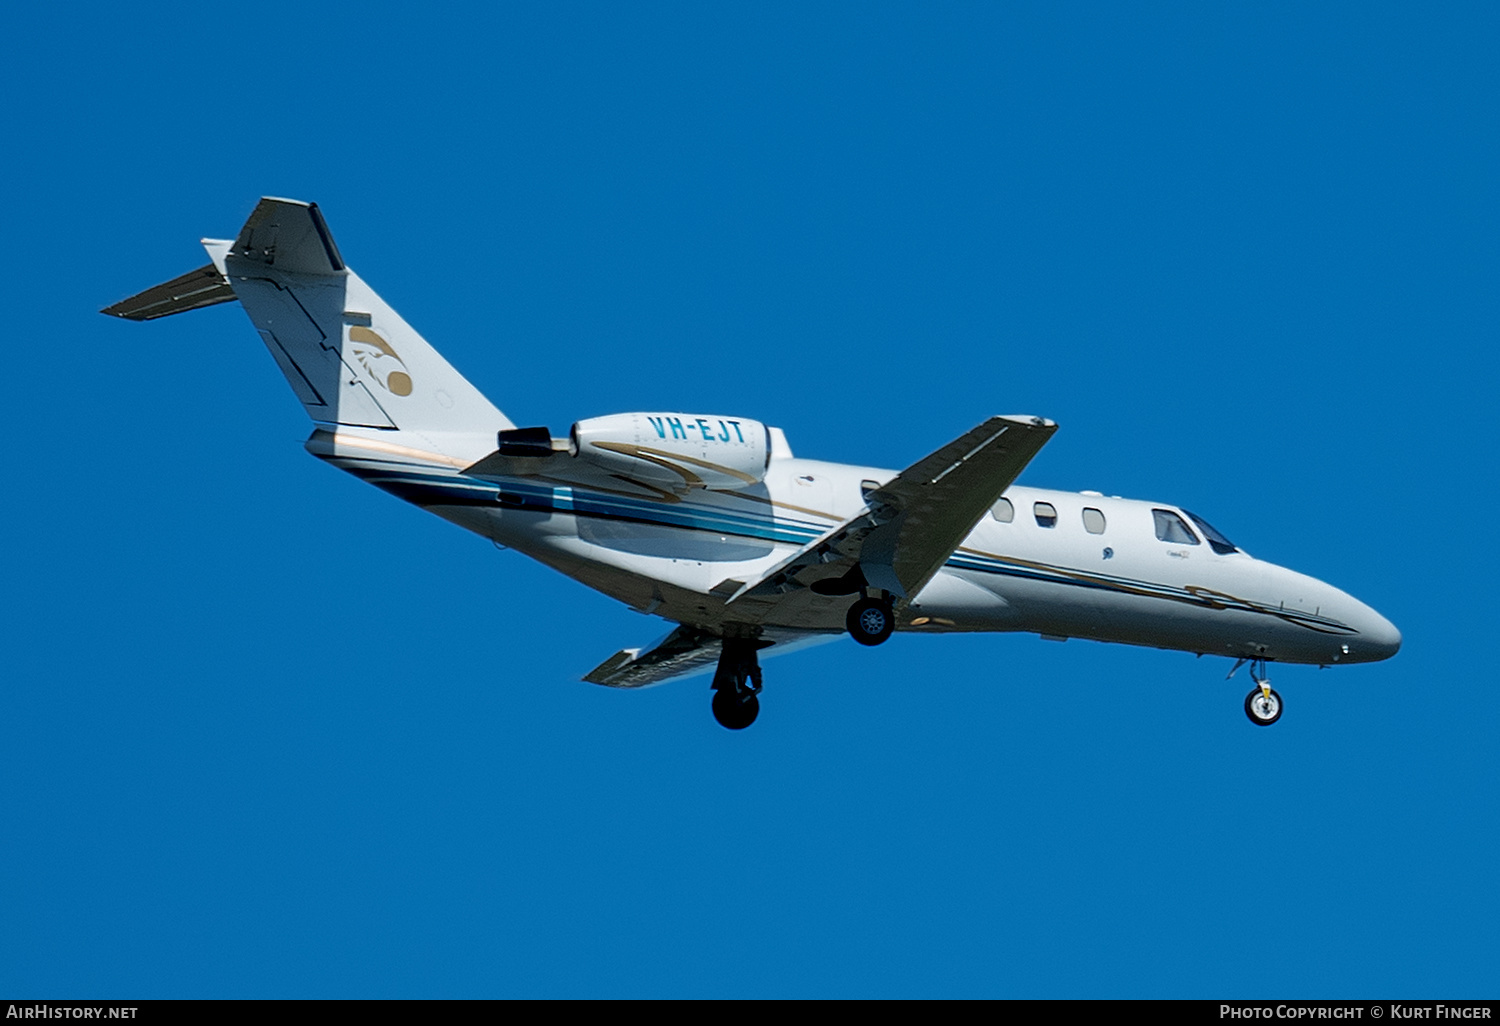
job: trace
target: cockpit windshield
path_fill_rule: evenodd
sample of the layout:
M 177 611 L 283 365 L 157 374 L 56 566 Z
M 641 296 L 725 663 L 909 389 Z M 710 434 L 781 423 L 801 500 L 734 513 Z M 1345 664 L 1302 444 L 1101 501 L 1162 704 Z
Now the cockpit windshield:
M 1155 527 L 1155 533 L 1158 540 L 1174 544 L 1197 545 L 1201 543 L 1179 516 L 1169 510 L 1155 509 L 1152 511 Z
M 1197 526 L 1209 543 L 1214 552 L 1220 555 L 1225 555 L 1241 551 L 1229 539 L 1207 522 L 1190 511 L 1184 509 L 1183 511 Z

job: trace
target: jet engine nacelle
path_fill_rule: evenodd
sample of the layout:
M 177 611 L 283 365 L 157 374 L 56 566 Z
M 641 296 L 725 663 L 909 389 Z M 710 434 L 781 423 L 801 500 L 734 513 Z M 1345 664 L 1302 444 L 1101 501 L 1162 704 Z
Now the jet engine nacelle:
M 570 431 L 570 452 L 615 474 L 677 492 L 692 488 L 741 489 L 762 481 L 770 458 L 769 430 L 760 422 L 743 418 L 674 413 L 626 413 L 578 421 Z

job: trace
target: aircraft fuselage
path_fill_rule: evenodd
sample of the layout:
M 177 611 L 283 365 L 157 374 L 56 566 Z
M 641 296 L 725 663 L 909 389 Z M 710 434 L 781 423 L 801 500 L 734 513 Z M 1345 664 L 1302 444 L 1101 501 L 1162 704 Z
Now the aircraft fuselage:
M 1375 610 L 1327 583 L 1234 550 L 1220 553 L 1192 517 L 1173 504 L 1016 486 L 984 516 L 935 577 L 898 612 L 896 630 L 917 632 L 1004 631 L 1125 643 L 1228 657 L 1328 665 L 1389 658 L 1400 645 L 1399 631 Z M 895 471 L 795 458 L 773 459 L 761 485 L 738 491 L 695 489 L 680 496 L 647 493 L 624 483 L 610 491 L 516 477 L 486 485 L 409 455 L 398 472 L 390 459 L 363 459 L 358 434 L 342 429 L 338 446 L 308 446 L 320 456 L 497 543 L 517 550 L 639 610 L 715 631 L 736 623 L 740 613 L 725 597 L 721 582 L 750 580 L 864 507 L 864 489 L 891 480 Z M 841 633 L 851 599 L 803 590 L 782 600 L 764 626 Z M 1159 538 L 1158 515 L 1172 517 L 1168 539 Z

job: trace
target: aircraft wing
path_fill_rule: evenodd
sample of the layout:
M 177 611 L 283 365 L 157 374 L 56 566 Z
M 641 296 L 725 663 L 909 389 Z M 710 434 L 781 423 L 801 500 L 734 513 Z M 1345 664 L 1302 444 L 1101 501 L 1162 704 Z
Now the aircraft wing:
M 721 653 L 721 638 L 704 630 L 685 625 L 680 625 L 668 635 L 645 649 L 623 649 L 584 676 L 583 681 L 611 687 L 631 689 L 651 686 L 714 671 Z M 838 639 L 838 634 L 808 632 L 773 627 L 762 634 L 761 639 L 765 646 L 760 653 L 762 657 L 783 654 Z
M 991 506 L 1005 491 L 1056 430 L 1057 425 L 1040 417 L 993 417 L 901 472 L 892 481 L 866 494 L 867 508 L 735 592 L 728 601 L 752 606 L 806 586 L 825 594 L 853 594 L 866 585 L 886 590 L 898 598 L 911 598 L 928 582 Z

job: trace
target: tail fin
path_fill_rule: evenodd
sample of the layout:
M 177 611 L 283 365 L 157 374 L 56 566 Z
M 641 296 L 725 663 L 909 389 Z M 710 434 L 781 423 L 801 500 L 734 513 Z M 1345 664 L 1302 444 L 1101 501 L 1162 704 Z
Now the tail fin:
M 515 426 L 344 264 L 316 204 L 263 197 L 234 241 L 203 239 L 212 264 L 115 304 L 101 312 L 134 320 L 147 320 L 238 299 L 310 417 L 319 423 L 420 433 L 441 450 L 493 450 L 495 433 Z

